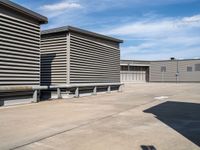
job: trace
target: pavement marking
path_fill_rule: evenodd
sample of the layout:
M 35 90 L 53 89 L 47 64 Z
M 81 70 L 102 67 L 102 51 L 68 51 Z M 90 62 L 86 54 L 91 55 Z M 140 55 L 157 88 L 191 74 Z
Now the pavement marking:
M 169 99 L 168 98 L 168 96 L 160 96 L 158 97 L 154 97 L 154 99 L 159 100 Z

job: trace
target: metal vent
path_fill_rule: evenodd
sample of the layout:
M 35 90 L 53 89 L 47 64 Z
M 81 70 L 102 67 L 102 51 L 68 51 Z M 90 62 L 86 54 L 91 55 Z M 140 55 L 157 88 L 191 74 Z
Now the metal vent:
M 189 66 L 187 68 L 187 72 L 192 72 L 193 68 Z
M 1 30 L 0 39 L 1 42 L 0 47 L 0 86 L 15 85 L 39 85 L 40 83 L 40 53 L 39 49 L 40 39 L 40 29 L 39 25 L 31 23 L 27 21 L 18 19 L 4 14 L 0 14 L 0 32 Z
M 62 84 L 66 84 L 66 80 L 67 78 L 66 74 L 67 52 L 67 39 L 66 35 L 59 35 L 59 37 L 56 37 L 42 36 L 41 45 L 41 81 L 42 85 L 51 85 Z
M 195 71 L 200 71 L 200 64 L 195 64 Z
M 161 72 L 166 72 L 166 66 L 161 66 Z
M 102 44 L 93 40 L 90 40 L 82 37 L 78 35 L 71 34 L 70 49 L 70 82 L 73 83 L 85 83 L 106 82 L 120 82 L 120 50 L 117 48 L 110 46 L 106 44 Z

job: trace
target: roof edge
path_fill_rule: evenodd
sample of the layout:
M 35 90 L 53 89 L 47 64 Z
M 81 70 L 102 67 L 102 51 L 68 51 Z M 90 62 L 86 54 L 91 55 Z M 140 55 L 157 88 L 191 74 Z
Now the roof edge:
M 4 5 L 13 9 L 19 12 L 29 16 L 38 20 L 41 24 L 45 24 L 48 23 L 48 18 L 44 16 L 40 15 L 40 14 L 33 11 L 24 7 L 9 0 L 0 0 L 0 4 Z
M 96 37 L 100 38 L 105 39 L 119 43 L 123 43 L 123 40 L 122 40 L 108 36 L 101 34 L 93 32 L 86 30 L 71 26 L 65 26 L 57 28 L 56 28 L 45 30 L 44 30 L 40 33 L 43 35 L 62 32 L 67 32 L 72 31 L 88 35 L 95 37 Z
M 126 59 L 128 60 L 124 59 L 120 59 L 121 62 L 125 61 L 129 62 L 127 61 L 132 62 L 162 62 L 171 61 L 169 62 L 174 61 L 187 61 L 200 60 L 200 58 L 197 59 L 193 58 L 195 59 L 190 58 L 192 59 L 181 59 L 169 60 L 171 59 L 167 60 L 168 59 L 164 60 L 165 59 L 161 60 L 132 60 Z

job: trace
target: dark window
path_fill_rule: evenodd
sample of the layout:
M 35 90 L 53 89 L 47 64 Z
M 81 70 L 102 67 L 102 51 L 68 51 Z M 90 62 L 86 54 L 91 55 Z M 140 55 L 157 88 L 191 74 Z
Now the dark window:
M 195 64 L 195 71 L 200 71 L 200 64 Z
M 193 68 L 189 66 L 187 68 L 187 72 L 192 72 L 192 70 Z
M 166 66 L 161 66 L 161 72 L 166 72 Z
M 121 66 L 121 71 L 128 71 L 128 66 Z

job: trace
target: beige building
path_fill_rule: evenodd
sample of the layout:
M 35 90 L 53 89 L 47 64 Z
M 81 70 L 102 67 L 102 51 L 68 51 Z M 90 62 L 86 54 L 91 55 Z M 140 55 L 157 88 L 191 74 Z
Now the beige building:
M 124 82 L 200 82 L 200 59 L 192 59 L 178 60 L 175 59 L 171 60 L 151 61 L 126 60 L 121 60 L 121 81 Z

